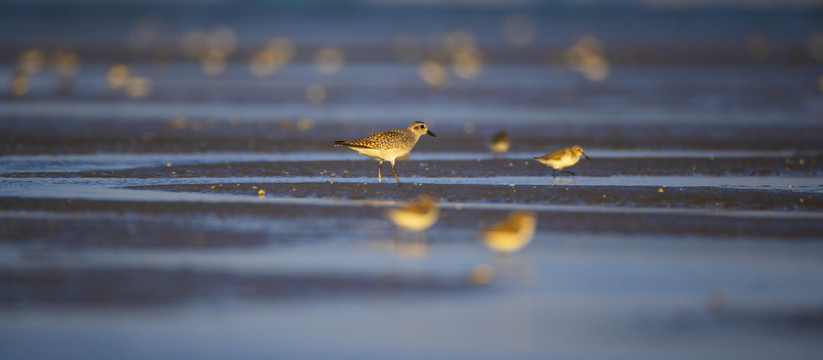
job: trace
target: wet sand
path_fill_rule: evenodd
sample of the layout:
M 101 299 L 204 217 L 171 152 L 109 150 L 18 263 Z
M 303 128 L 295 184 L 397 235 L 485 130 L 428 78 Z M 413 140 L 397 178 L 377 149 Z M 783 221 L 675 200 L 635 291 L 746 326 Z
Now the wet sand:
M 823 286 L 823 168 L 821 64 L 814 56 L 810 35 L 822 32 L 819 8 L 672 8 L 617 2 L 605 5 L 577 3 L 490 7 L 366 5 L 274 7 L 243 4 L 101 6 L 0 4 L 0 30 L 20 36 L 0 38 L 0 79 L 8 80 L 0 104 L 0 358 L 85 359 L 203 358 L 510 359 L 815 359 L 823 356 Z M 377 182 L 377 163 L 332 143 L 415 122 L 424 119 L 438 137 L 421 139 L 407 161 L 398 161 L 399 186 L 386 163 L 383 184 Z M 515 254 L 497 254 L 481 242 L 483 229 L 518 209 L 535 212 L 538 226 L 532 242 Z M 181 47 L 186 33 L 195 29 L 210 32 L 222 27 L 231 28 L 237 42 L 217 75 Z M 39 48 L 51 62 L 59 49 L 76 52 L 80 66 L 70 79 L 60 79 L 52 64 L 29 76 L 25 94 L 13 93 L 21 52 Z M 385 217 L 385 211 L 431 195 L 441 206 L 438 221 L 422 234 L 401 231 Z M 255 76 L 248 63 L 276 35 L 294 42 L 294 55 L 270 76 Z M 569 64 L 568 53 L 586 35 L 599 42 L 608 73 L 597 81 Z M 576 143 L 591 155 L 556 178 L 532 157 Z M 473 79 L 451 62 L 446 43 L 468 35 L 480 57 L 480 70 Z M 108 72 L 116 62 L 150 81 L 150 93 L 135 97 L 107 82 Z M 512 45 L 501 29 L 509 14 L 526 14 L 537 24 L 532 44 Z M 414 35 L 425 57 L 407 64 L 397 57 L 396 38 Z M 487 139 L 504 128 L 514 140 L 509 154 L 489 154 Z M 345 55 L 339 69 L 329 73 L 315 57 L 327 46 Z M 447 75 L 443 83 L 430 83 L 418 61 L 438 61 Z M 308 95 L 309 86 L 323 86 L 322 100 Z

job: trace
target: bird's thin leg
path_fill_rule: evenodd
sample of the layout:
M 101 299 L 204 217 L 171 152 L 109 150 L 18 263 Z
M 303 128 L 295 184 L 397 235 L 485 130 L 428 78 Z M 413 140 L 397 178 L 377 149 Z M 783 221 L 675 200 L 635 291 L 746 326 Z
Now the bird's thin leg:
M 570 171 L 563 171 L 573 176 L 576 176 L 576 174 Z
M 553 170 L 553 174 L 552 172 L 553 178 L 556 178 L 556 171 L 558 170 L 554 169 Z
M 382 177 L 381 170 L 383 162 L 382 159 L 379 163 L 378 168 L 378 177 L 379 183 L 382 183 Z
M 393 160 L 391 163 L 392 167 L 392 171 L 396 179 L 398 184 L 400 183 L 399 179 L 395 170 L 395 164 Z

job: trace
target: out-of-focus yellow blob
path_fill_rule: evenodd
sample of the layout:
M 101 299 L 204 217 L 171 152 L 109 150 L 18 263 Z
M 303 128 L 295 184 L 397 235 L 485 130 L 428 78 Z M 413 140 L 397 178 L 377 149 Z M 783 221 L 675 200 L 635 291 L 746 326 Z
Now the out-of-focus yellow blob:
M 483 231 L 482 240 L 487 247 L 495 251 L 505 253 L 516 252 L 528 244 L 532 239 L 535 232 L 537 221 L 536 216 L 533 212 L 525 211 L 515 211 L 506 218 L 499 222 L 494 224 Z
M 173 119 L 165 123 L 164 125 L 167 129 L 172 131 L 184 129 L 188 127 L 189 122 L 187 118 L 183 116 L 178 116 Z
M 401 61 L 409 63 L 419 60 L 422 56 L 423 52 L 420 40 L 415 35 L 409 34 L 401 34 L 394 39 L 393 46 L 393 53 Z
M 21 72 L 25 75 L 33 75 L 41 71 L 43 67 L 45 56 L 43 51 L 39 49 L 32 49 L 24 51 L 20 56 L 19 59 L 19 68 Z
M 595 56 L 593 57 L 589 57 L 584 60 L 583 70 L 581 72 L 584 76 L 587 79 L 594 82 L 598 82 L 602 81 L 606 79 L 609 73 L 609 65 L 605 58 L 601 56 Z
M 218 50 L 210 49 L 201 58 L 201 67 L 205 73 L 212 76 L 216 76 L 222 74 L 225 70 L 227 65 L 226 58 L 226 53 Z
M 334 47 L 327 46 L 318 50 L 314 55 L 315 64 L 320 72 L 327 73 L 333 73 L 338 71 L 342 66 L 345 60 L 345 55 L 342 50 Z
M 433 225 L 437 220 L 439 216 L 439 207 L 432 197 L 428 196 L 423 196 L 414 203 L 401 208 L 391 209 L 386 212 L 386 216 L 396 225 L 403 229 L 415 232 L 423 231 Z
M 125 85 L 125 91 L 128 96 L 135 98 L 143 98 L 149 96 L 152 90 L 152 82 L 149 78 L 135 76 L 128 79 Z
M 520 14 L 510 14 L 504 20 L 502 26 L 504 37 L 509 44 L 516 47 L 523 47 L 528 45 L 533 41 L 535 34 L 535 26 L 533 21 L 530 17 Z
M 473 49 L 464 49 L 453 53 L 452 68 L 456 76 L 466 79 L 473 79 L 479 76 L 482 70 L 482 60 L 479 52 Z
M 297 121 L 297 129 L 300 131 L 306 131 L 312 129 L 315 125 L 315 123 L 313 119 L 309 118 L 301 118 L 301 119 Z
M 490 140 L 489 145 L 490 150 L 495 153 L 504 153 L 508 151 L 510 147 L 511 143 L 510 138 L 508 132 L 504 130 L 494 134 Z
M 28 92 L 29 88 L 29 80 L 28 76 L 22 73 L 18 73 L 13 76 L 10 85 L 10 90 L 11 94 L 18 97 L 24 95 Z
M 287 64 L 293 56 L 294 50 L 294 46 L 288 38 L 282 37 L 278 37 L 269 41 L 267 45 L 253 56 L 250 62 L 250 68 L 253 74 L 258 77 L 265 77 L 270 75 Z
M 237 39 L 233 29 L 226 27 L 218 27 L 208 36 L 207 43 L 208 48 L 213 51 L 218 51 L 226 55 L 232 53 L 236 47 Z
M 78 56 L 74 52 L 66 50 L 59 50 L 54 53 L 53 57 L 53 61 L 54 65 L 56 71 L 60 77 L 74 77 L 79 70 L 79 61 Z
M 568 66 L 572 69 L 579 72 L 588 80 L 595 82 L 599 82 L 605 80 L 609 74 L 609 64 L 603 52 L 603 47 L 601 42 L 593 36 L 588 35 L 580 38 L 566 53 L 565 59 Z
M 107 79 L 108 85 L 112 88 L 119 88 L 125 86 L 129 78 L 130 74 L 130 70 L 128 66 L 124 64 L 115 64 L 110 67 L 107 72 Z
M 493 281 L 495 276 L 495 269 L 490 265 L 486 264 L 482 264 L 474 267 L 471 271 L 469 276 L 469 280 L 474 284 L 479 285 L 484 285 L 489 283 Z
M 439 62 L 432 60 L 427 60 L 418 65 L 418 72 L 425 82 L 431 86 L 437 88 L 443 87 L 447 84 L 448 78 L 448 74 L 446 68 Z
M 309 102 L 313 104 L 318 104 L 324 101 L 326 97 L 326 90 L 324 86 L 319 84 L 310 85 L 306 91 L 306 97 Z

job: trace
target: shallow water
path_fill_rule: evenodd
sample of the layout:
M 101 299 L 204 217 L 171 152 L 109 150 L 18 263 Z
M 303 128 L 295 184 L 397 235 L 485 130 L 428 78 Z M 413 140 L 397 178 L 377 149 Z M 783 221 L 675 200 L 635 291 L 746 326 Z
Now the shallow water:
M 76 51 L 81 66 L 68 83 L 61 83 L 52 64 L 29 76 L 24 96 L 0 89 L 0 349 L 0 358 L 107 359 L 183 358 L 530 359 L 815 359 L 823 357 L 823 287 L 823 168 L 821 64 L 813 55 L 811 35 L 820 32 L 820 8 L 671 7 L 628 1 L 475 6 L 393 5 L 379 1 L 328 8 L 306 5 L 291 7 L 214 4 L 45 5 L 0 3 L 0 31 L 14 35 L 0 38 L 0 77 L 10 86 L 23 50 L 41 49 L 49 60 L 59 48 Z M 377 163 L 332 143 L 404 125 L 423 119 L 439 137 L 422 137 L 407 161 L 398 161 L 399 186 L 384 163 L 384 183 L 377 183 Z M 206 75 L 199 61 L 178 48 L 189 30 L 212 31 L 221 26 L 230 27 L 238 40 L 220 75 Z M 483 229 L 516 210 L 534 211 L 538 228 L 532 241 L 516 254 L 496 254 L 480 241 Z M 384 213 L 426 194 L 440 205 L 439 221 L 421 235 L 397 230 Z M 586 34 L 600 41 L 609 74 L 601 81 L 590 81 L 567 65 L 567 51 Z M 483 65 L 476 79 L 461 78 L 439 45 L 459 29 L 472 36 Z M 247 63 L 270 38 L 285 35 L 296 45 L 290 62 L 269 77 L 253 76 Z M 418 63 L 403 63 L 392 49 L 400 34 L 416 36 L 426 57 L 443 64 L 448 79 L 441 87 L 425 83 Z M 146 97 L 132 97 L 105 82 L 108 69 L 120 61 L 152 84 Z M 532 158 L 577 143 L 591 156 L 557 177 Z M 524 13 L 537 25 L 532 43 L 521 48 L 508 43 L 501 29 L 507 14 Z M 343 65 L 331 74 L 318 70 L 314 55 L 325 45 L 343 53 Z M 505 156 L 488 153 L 488 138 L 505 128 L 514 142 Z M 311 85 L 323 85 L 324 98 L 315 104 L 306 93 Z

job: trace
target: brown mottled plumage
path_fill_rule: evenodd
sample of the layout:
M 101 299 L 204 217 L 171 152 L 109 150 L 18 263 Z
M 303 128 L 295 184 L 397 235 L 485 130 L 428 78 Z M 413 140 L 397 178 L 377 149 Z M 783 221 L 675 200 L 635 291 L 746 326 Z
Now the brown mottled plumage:
M 382 175 L 381 170 L 383 161 L 390 161 L 392 166 L 392 171 L 398 183 L 400 182 L 395 170 L 395 160 L 408 154 L 415 145 L 421 135 L 426 134 L 436 137 L 434 133 L 428 130 L 426 124 L 420 121 L 414 121 L 405 129 L 396 129 L 375 133 L 367 137 L 348 141 L 336 141 L 335 146 L 345 146 L 360 153 L 374 158 L 380 161 L 378 168 L 378 176 L 379 182 L 382 182 Z
M 591 161 L 591 159 L 585 154 L 580 146 L 575 145 L 571 147 L 560 149 L 542 156 L 533 158 L 536 160 L 552 168 L 553 170 L 553 177 L 555 177 L 558 170 L 574 165 L 579 161 L 580 155 L 584 156 Z M 563 171 L 573 175 L 575 175 L 572 171 Z

